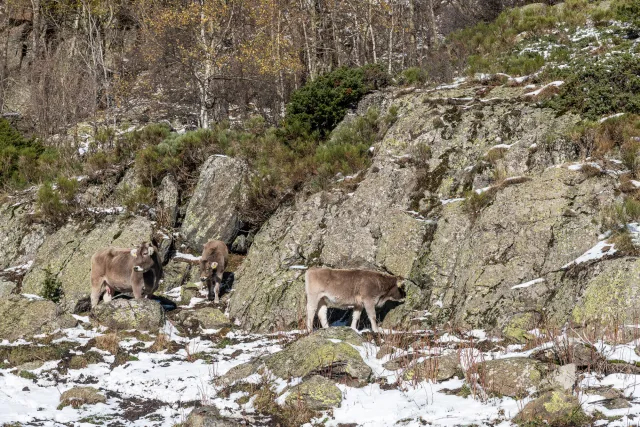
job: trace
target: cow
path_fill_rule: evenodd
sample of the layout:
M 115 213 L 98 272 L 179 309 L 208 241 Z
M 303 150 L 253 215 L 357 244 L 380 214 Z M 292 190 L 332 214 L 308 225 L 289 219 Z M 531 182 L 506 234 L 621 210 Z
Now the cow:
M 114 291 L 123 292 L 132 292 L 136 299 L 151 295 L 157 290 L 159 282 L 163 275 L 162 264 L 158 256 L 158 251 L 153 245 L 143 242 L 136 248 L 108 248 L 97 251 L 91 258 L 91 308 L 95 307 L 99 302 L 101 294 L 105 292 L 103 300 L 108 303 L 112 298 Z
M 312 331 L 314 318 L 317 313 L 323 328 L 328 328 L 327 313 L 328 305 L 336 307 L 353 307 L 352 328 L 356 329 L 363 308 L 365 309 L 374 332 L 378 332 L 375 308 L 383 305 L 387 300 L 402 301 L 406 296 L 401 278 L 374 271 L 357 269 L 335 269 L 322 267 L 308 269 L 305 274 L 305 288 L 307 300 L 307 330 Z
M 210 240 L 204 245 L 202 254 L 199 261 L 200 267 L 200 279 L 202 283 L 207 285 L 208 293 L 208 299 L 213 300 L 217 305 L 219 302 L 219 293 L 224 271 L 227 266 L 229 253 L 226 244 L 219 240 Z

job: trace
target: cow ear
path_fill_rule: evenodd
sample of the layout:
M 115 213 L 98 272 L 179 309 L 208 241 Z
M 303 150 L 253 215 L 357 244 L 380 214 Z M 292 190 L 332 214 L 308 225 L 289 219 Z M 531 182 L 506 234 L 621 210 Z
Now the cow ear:
M 154 252 L 154 248 L 151 246 L 149 246 L 148 251 L 148 255 L 151 256 L 152 256 Z
M 217 262 L 212 262 L 211 265 L 211 269 L 214 270 L 217 268 L 218 264 Z
M 399 280 L 397 283 L 397 287 L 401 289 L 404 288 L 405 282 L 404 280 Z
M 136 250 L 135 248 L 131 250 L 130 253 L 132 257 L 137 257 L 137 248 Z

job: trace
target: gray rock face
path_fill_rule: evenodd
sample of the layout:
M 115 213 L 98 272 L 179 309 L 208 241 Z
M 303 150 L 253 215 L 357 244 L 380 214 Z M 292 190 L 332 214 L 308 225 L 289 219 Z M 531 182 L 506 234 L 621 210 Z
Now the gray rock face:
M 246 180 L 248 169 L 247 164 L 240 160 L 224 156 L 217 155 L 209 158 L 202 167 L 198 183 L 187 208 L 181 231 L 187 241 L 194 249 L 201 250 L 202 246 L 210 239 L 216 239 L 221 240 L 230 245 L 236 236 L 241 224 L 239 209 L 242 205 L 246 196 Z
M 482 377 L 484 382 L 483 388 L 488 392 L 500 396 L 506 396 L 523 398 L 527 396 L 534 390 L 545 384 L 544 380 L 551 369 L 548 365 L 542 363 L 535 360 L 524 358 L 511 358 L 507 359 L 498 359 L 479 363 L 477 369 L 481 379 Z
M 11 294 L 16 287 L 17 285 L 13 282 L 5 280 L 4 281 L 1 277 L 0 280 L 0 298 L 5 298 Z
M 35 224 L 30 225 L 26 218 L 33 207 L 31 203 L 25 200 L 17 200 L 15 198 L 4 204 L 0 205 L 0 270 L 10 267 L 24 264 L 34 258 L 36 252 L 45 239 L 45 230 L 43 226 Z
M 54 302 L 43 300 L 31 300 L 17 295 L 13 295 L 6 298 L 0 298 L 0 312 L 3 314 L 0 317 L 0 340 L 6 339 L 12 341 L 22 338 L 26 338 L 38 334 L 52 332 L 59 328 L 70 328 L 76 326 L 77 320 L 68 314 L 60 313 Z
M 165 313 L 163 307 L 156 301 L 147 299 L 131 300 L 119 298 L 113 300 L 108 303 L 101 303 L 92 309 L 91 315 L 91 319 L 102 326 L 117 330 L 125 330 L 134 329 L 144 331 L 156 331 L 165 324 Z
M 315 375 L 298 385 L 291 388 L 286 398 L 285 402 L 292 405 L 297 405 L 300 401 L 304 402 L 309 409 L 314 410 L 325 410 L 335 407 L 339 407 L 342 401 L 342 393 L 333 381 L 319 375 Z
M 615 179 L 607 176 L 591 177 L 565 167 L 549 167 L 573 159 L 561 136 L 578 118 L 571 115 L 556 117 L 555 112 L 521 101 L 522 88 L 496 87 L 491 92 L 491 99 L 477 99 L 475 88 L 433 91 L 398 96 L 392 103 L 398 107 L 398 119 L 375 149 L 376 155 L 359 186 L 348 195 L 339 190 L 320 192 L 280 208 L 257 233 L 246 259 L 237 272 L 229 315 L 240 320 L 244 328 L 256 330 L 296 328 L 305 311 L 303 270 L 289 268 L 296 265 L 378 269 L 409 278 L 407 301 L 389 313 L 382 326 L 391 327 L 418 322 L 429 324 L 449 322 L 465 327 L 480 327 L 517 334 L 544 309 L 548 318 L 565 320 L 581 294 L 582 283 L 575 275 L 565 274 L 563 268 L 597 243 L 600 230 L 593 220 L 602 207 L 614 201 Z M 365 102 L 388 106 L 391 95 L 380 101 L 379 94 Z M 484 196 L 470 196 L 469 190 L 493 186 Z
M 165 176 L 162 181 L 157 196 L 157 202 L 159 210 L 158 215 L 159 220 L 166 226 L 170 227 L 174 226 L 177 218 L 178 212 L 179 191 L 178 186 L 175 180 L 172 176 Z
M 81 300 L 88 298 L 90 291 L 90 285 L 91 257 L 97 250 L 111 246 L 118 247 L 132 247 L 142 241 L 150 241 L 152 236 L 152 226 L 149 221 L 141 217 L 133 217 L 124 218 L 107 217 L 104 221 L 98 223 L 88 230 L 86 226 L 74 224 L 68 224 L 49 236 L 41 247 L 37 250 L 33 267 L 24 278 L 22 286 L 23 292 L 34 294 L 40 294 L 45 275 L 45 269 L 49 268 L 51 272 L 57 273 L 62 284 L 63 298 L 61 305 L 64 310 L 72 312 L 76 311 Z

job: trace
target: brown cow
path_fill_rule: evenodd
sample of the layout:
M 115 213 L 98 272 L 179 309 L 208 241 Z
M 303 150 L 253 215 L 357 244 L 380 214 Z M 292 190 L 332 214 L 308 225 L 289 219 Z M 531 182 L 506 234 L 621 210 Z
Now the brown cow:
M 113 291 L 124 292 L 132 292 L 136 299 L 151 295 L 157 288 L 163 273 L 157 250 L 154 246 L 143 242 L 138 248 L 108 248 L 100 250 L 91 257 L 91 304 L 92 308 L 98 304 L 101 294 L 105 291 L 103 301 L 108 302 L 112 299 Z
M 368 270 L 350 269 L 311 268 L 305 273 L 305 287 L 307 299 L 307 328 L 310 332 L 313 328 L 313 321 L 317 311 L 323 329 L 328 327 L 327 314 L 328 305 L 336 307 L 353 307 L 352 328 L 356 330 L 363 306 L 366 311 L 374 332 L 378 332 L 375 307 L 381 307 L 387 300 L 400 301 L 405 298 L 405 293 L 402 287 L 402 279 L 390 275 Z
M 225 269 L 227 267 L 229 254 L 228 249 L 225 243 L 219 240 L 210 240 L 204 245 L 202 255 L 199 261 L 200 265 L 200 279 L 202 283 L 207 285 L 209 301 L 213 299 L 216 304 L 219 303 L 219 291 Z

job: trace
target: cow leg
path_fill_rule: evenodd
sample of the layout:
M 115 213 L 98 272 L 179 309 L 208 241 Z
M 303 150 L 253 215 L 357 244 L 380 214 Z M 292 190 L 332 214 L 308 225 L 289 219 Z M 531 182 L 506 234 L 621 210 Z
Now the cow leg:
M 372 302 L 365 302 L 364 306 L 371 324 L 373 332 L 378 332 L 377 322 L 376 321 L 376 317 L 375 304 Z
M 352 321 L 351 328 L 357 331 L 357 327 L 361 314 L 362 310 L 362 306 L 355 305 L 353 310 L 352 317 Z
M 113 296 L 113 291 L 107 284 L 106 289 L 106 290 L 103 296 L 103 302 L 106 303 L 110 302 L 112 300 Z
M 324 298 L 323 297 L 319 303 L 318 316 L 320 320 L 321 324 L 323 328 L 328 328 L 329 326 L 327 318 L 327 314 L 328 308 L 327 304 Z
M 136 274 L 134 273 L 131 278 L 131 282 L 132 292 L 134 296 L 135 299 L 140 299 L 143 297 L 144 281 L 144 276 L 141 274 Z
M 98 305 L 100 298 L 100 296 L 102 292 L 103 283 L 100 279 L 102 278 L 92 276 L 91 279 L 91 306 L 92 308 Z
M 307 295 L 307 330 L 312 333 L 313 329 L 313 323 L 318 307 L 318 300 Z
M 215 297 L 214 303 L 217 304 L 220 302 L 219 299 L 219 294 L 222 281 L 222 276 L 217 274 L 214 277 L 215 281 L 215 285 L 214 289 Z

